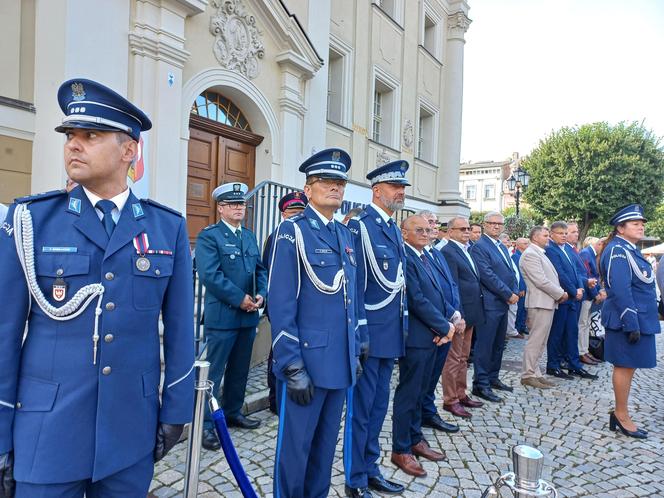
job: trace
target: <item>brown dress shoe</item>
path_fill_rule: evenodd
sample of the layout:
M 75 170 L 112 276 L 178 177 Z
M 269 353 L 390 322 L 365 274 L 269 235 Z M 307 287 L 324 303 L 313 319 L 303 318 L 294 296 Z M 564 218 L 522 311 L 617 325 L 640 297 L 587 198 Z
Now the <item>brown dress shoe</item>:
M 415 477 L 423 477 L 427 475 L 427 473 L 412 454 L 400 453 L 391 452 L 391 462 L 405 473 Z
M 446 460 L 446 456 L 444 452 L 437 452 L 430 448 L 428 444 L 425 440 L 422 440 L 415 445 L 411 447 L 411 450 L 414 455 L 427 459 L 431 461 L 442 461 Z
M 595 365 L 598 363 L 592 359 L 589 355 L 590 354 L 585 354 L 581 356 L 580 357 L 580 361 L 585 364 L 590 365 Z
M 471 399 L 468 395 L 466 397 L 459 400 L 459 402 L 462 406 L 470 408 L 477 408 L 482 407 L 484 403 L 483 402 Z
M 456 416 L 467 418 L 471 418 L 472 414 L 463 407 L 460 402 L 449 404 L 443 404 L 443 409 L 451 413 Z
M 542 377 L 538 377 L 538 380 L 542 383 L 549 386 L 554 387 L 558 385 L 554 382 L 543 376 Z
M 540 389 L 549 389 L 552 387 L 542 382 L 539 378 L 535 377 L 528 377 L 526 378 L 522 378 L 521 381 L 521 385 L 533 387 Z

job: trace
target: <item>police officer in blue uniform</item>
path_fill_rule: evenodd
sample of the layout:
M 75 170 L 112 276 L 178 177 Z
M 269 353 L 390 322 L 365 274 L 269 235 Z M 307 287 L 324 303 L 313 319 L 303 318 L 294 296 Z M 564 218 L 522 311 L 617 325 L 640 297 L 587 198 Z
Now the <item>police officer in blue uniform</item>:
M 61 84 L 57 97 L 65 116 L 57 131 L 65 134 L 64 159 L 68 176 L 80 185 L 68 193 L 63 190 L 17 199 L 0 231 L 1 288 L 0 301 L 5 303 L 0 329 L 0 460 L 5 480 L 13 462 L 17 498 L 61 497 L 145 498 L 156 462 L 175 444 L 192 415 L 194 362 L 192 272 L 186 224 L 181 214 L 149 200 L 138 200 L 126 186 L 127 171 L 137 154 L 140 131 L 150 130 L 151 122 L 143 112 L 114 91 L 92 80 L 74 79 Z M 160 314 L 164 325 L 165 376 L 160 383 Z
M 403 485 L 384 479 L 377 464 L 380 454 L 379 437 L 388 408 L 390 392 L 390 383 L 395 359 L 404 355 L 407 320 L 407 300 L 405 292 L 405 276 L 406 256 L 401 233 L 391 216 L 404 205 L 405 187 L 409 185 L 406 175 L 409 166 L 406 161 L 397 160 L 378 167 L 365 177 L 372 183 L 372 203 L 347 224 L 354 237 L 358 263 L 357 282 L 360 287 L 358 294 L 361 300 L 359 305 L 365 309 L 366 323 L 359 324 L 363 340 L 361 347 L 364 373 L 348 397 L 344 452 L 346 479 L 346 494 L 352 497 L 371 497 L 370 488 L 383 493 L 394 494 L 403 493 Z
M 260 421 L 246 417 L 240 411 L 243 405 L 253 345 L 260 316 L 258 310 L 263 306 L 267 287 L 267 273 L 262 264 L 255 234 L 241 224 L 245 217 L 247 184 L 233 182 L 221 185 L 213 191 L 212 196 L 216 200 L 220 221 L 203 229 L 198 236 L 196 244 L 197 272 L 206 289 L 204 322 L 207 347 L 207 359 L 210 363 L 209 378 L 219 390 L 222 377 L 224 379 L 223 394 L 220 405 L 224 410 L 228 426 L 255 429 L 260 425 Z M 207 403 L 202 447 L 211 450 L 218 450 L 220 446 Z
M 274 498 L 322 498 L 328 495 L 335 449 L 346 392 L 354 383 L 361 370 L 359 358 L 358 298 L 355 285 L 357 261 L 352 235 L 346 226 L 334 220 L 333 214 L 341 205 L 351 161 L 349 155 L 341 149 L 332 148 L 318 152 L 304 162 L 299 169 L 306 174 L 305 194 L 310 201 L 303 213 L 282 222 L 278 228 L 270 269 L 268 295 L 272 331 L 273 369 L 278 381 L 279 425 L 274 470 Z
M 308 201 L 303 192 L 295 191 L 285 195 L 279 200 L 278 207 L 281 214 L 282 220 L 287 219 L 300 213 L 306 208 Z M 272 350 L 270 349 L 267 364 L 267 381 L 269 392 L 268 398 L 270 411 L 277 414 L 276 397 L 276 378 L 272 369 Z M 269 266 L 273 248 L 276 228 L 268 237 L 264 245 L 262 259 L 263 265 L 267 270 L 269 276 Z M 265 314 L 269 317 L 268 310 L 268 306 L 266 303 Z
M 636 243 L 644 237 L 646 220 L 641 205 L 631 204 L 620 209 L 609 222 L 615 227 L 600 255 L 600 271 L 607 295 L 601 312 L 602 323 L 606 330 L 605 347 L 605 359 L 614 365 L 613 378 L 615 409 L 610 415 L 609 428 L 614 431 L 618 428 L 624 435 L 645 440 L 648 434 L 645 430 L 638 428 L 631 418 L 628 409 L 628 402 L 632 379 L 636 368 L 653 368 L 657 365 L 655 335 L 660 333 L 654 273 L 650 264 L 636 247 Z

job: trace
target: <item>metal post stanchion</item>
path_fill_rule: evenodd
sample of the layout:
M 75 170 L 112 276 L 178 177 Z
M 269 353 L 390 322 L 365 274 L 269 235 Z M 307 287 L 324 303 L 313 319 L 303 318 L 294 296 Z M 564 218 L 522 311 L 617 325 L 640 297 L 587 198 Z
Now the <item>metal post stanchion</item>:
M 537 449 L 524 445 L 517 445 L 512 448 L 512 456 L 514 472 L 509 472 L 498 478 L 495 483 L 488 487 L 481 496 L 484 498 L 495 498 L 500 497 L 500 488 L 504 486 L 508 487 L 516 498 L 539 497 L 557 497 L 557 491 L 553 486 L 540 478 L 543 470 L 543 454 Z
M 207 392 L 209 388 L 208 377 L 208 373 L 210 365 L 208 361 L 197 360 L 194 365 L 197 372 L 195 388 L 196 392 L 193 420 L 190 429 L 187 451 L 187 455 L 184 486 L 184 498 L 196 498 L 197 494 L 199 478 L 200 456 L 202 436 L 204 410 L 206 401 Z

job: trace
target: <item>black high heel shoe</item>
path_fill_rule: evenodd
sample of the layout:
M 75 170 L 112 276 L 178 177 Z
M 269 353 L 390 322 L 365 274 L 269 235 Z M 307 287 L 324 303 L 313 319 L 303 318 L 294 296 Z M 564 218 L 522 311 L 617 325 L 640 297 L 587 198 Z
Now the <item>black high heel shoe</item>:
M 609 427 L 610 431 L 616 431 L 616 427 L 625 435 L 631 437 L 639 439 L 646 439 L 648 436 L 648 432 L 637 428 L 637 431 L 629 431 L 624 428 L 616 416 L 614 412 L 610 412 Z

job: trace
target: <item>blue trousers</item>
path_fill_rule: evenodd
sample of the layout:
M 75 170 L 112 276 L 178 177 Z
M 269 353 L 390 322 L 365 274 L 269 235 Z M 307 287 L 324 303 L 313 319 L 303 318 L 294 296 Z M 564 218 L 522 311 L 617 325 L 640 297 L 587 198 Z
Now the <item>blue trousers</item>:
M 210 363 L 209 378 L 214 384 L 215 397 L 219 391 L 221 381 L 223 377 L 223 394 L 219 401 L 227 418 L 237 417 L 243 405 L 253 345 L 256 334 L 256 327 L 250 327 L 231 330 L 206 329 L 207 351 L 207 359 Z M 205 402 L 205 416 L 204 425 L 205 429 L 214 429 L 214 423 L 211 417 L 208 404 Z
M 525 307 L 525 296 L 524 298 L 519 299 L 516 317 L 515 326 L 517 332 L 521 333 L 525 331 L 526 329 L 527 311 Z
M 411 448 L 423 439 L 421 428 L 422 410 L 422 404 L 428 388 L 432 372 L 435 350 L 431 348 L 407 348 L 405 356 L 399 358 L 399 383 L 395 391 L 393 406 L 393 437 L 392 441 L 393 451 L 397 453 L 411 453 Z
M 394 364 L 394 358 L 381 358 L 369 357 L 364 364 L 364 372 L 357 382 L 347 403 L 347 407 L 352 406 L 352 410 L 347 409 L 347 413 L 344 438 L 344 463 L 346 483 L 352 488 L 367 487 L 369 477 L 375 477 L 381 475 L 377 462 L 380 456 L 380 446 L 378 440 L 388 408 L 390 392 L 390 382 Z
M 485 310 L 485 323 L 476 326 L 476 341 L 473 359 L 474 365 L 474 371 L 473 386 L 479 388 L 487 388 L 498 379 L 502 361 L 507 324 L 508 314 L 508 309 L 503 310 Z
M 298 405 L 289 398 L 286 391 L 286 383 L 277 380 L 277 393 L 279 409 L 279 423 L 274 468 L 273 491 L 274 498 L 324 498 L 328 496 L 331 479 L 331 474 L 345 397 L 348 389 L 329 390 L 315 387 L 313 400 L 306 406 Z
M 49 484 L 35 484 L 23 482 L 17 482 L 15 498 L 83 498 L 84 494 L 86 498 L 146 498 L 153 475 L 154 469 L 153 455 L 151 453 L 135 464 L 97 482 L 93 482 L 89 479 L 65 483 Z
M 439 414 L 435 406 L 435 391 L 440 379 L 449 350 L 451 346 L 451 342 L 436 348 L 435 357 L 434 359 L 432 373 L 428 388 L 423 400 L 422 411 L 422 420 L 428 420 Z
M 581 369 L 582 365 L 579 358 L 578 349 L 578 328 L 579 306 L 575 303 L 560 305 L 554 314 L 553 320 L 550 333 L 547 344 L 547 368 L 559 369 L 563 358 L 566 358 L 571 369 Z

